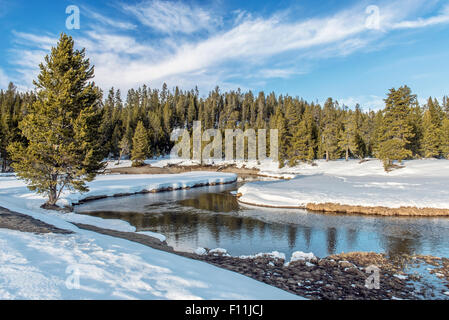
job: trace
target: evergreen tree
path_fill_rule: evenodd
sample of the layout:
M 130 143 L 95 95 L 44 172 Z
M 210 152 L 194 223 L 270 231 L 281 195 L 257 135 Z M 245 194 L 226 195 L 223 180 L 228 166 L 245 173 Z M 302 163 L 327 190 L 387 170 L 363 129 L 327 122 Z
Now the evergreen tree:
M 287 149 L 286 136 L 287 131 L 286 126 L 286 121 L 283 113 L 281 108 L 277 108 L 275 115 L 270 119 L 270 129 L 278 129 L 278 136 L 279 142 L 278 140 L 279 162 L 279 167 L 281 168 L 285 166 L 285 161 L 288 157 L 287 153 L 288 147 Z
M 443 104 L 442 102 L 443 110 L 445 113 L 446 117 L 449 117 L 449 98 L 448 96 L 444 96 L 443 99 Z
M 423 133 L 422 144 L 423 154 L 425 158 L 439 157 L 440 155 L 442 139 L 442 127 L 441 129 L 442 121 L 442 111 L 437 101 L 433 101 L 431 97 L 428 100 L 426 111 L 424 112 L 423 123 Z
M 408 117 L 408 123 L 411 128 L 411 136 L 408 143 L 407 147 L 412 153 L 412 157 L 418 157 L 422 156 L 422 149 L 423 127 L 423 111 L 416 98 L 412 104 L 410 109 L 410 113 Z
M 15 142 L 9 146 L 8 150 L 14 162 L 12 165 L 19 178 L 25 180 L 31 190 L 44 194 L 49 198 L 44 206 L 50 208 L 54 207 L 64 189 L 75 190 L 82 192 L 89 191 L 85 183 L 93 180 L 96 174 L 103 168 L 101 142 L 100 136 L 97 124 L 101 121 L 101 114 L 99 110 L 101 96 L 100 92 L 93 82 L 89 82 L 94 76 L 94 68 L 90 66 L 89 60 L 85 58 L 85 50 L 74 50 L 74 39 L 62 33 L 58 43 L 45 58 L 45 63 L 40 65 L 40 73 L 34 82 L 37 92 L 37 100 L 29 106 L 28 113 L 20 123 L 19 126 L 28 143 Z
M 373 155 L 380 159 L 380 154 L 381 140 L 383 133 L 383 112 L 384 111 L 380 110 L 375 113 L 373 122 L 374 126 L 372 144 Z
M 139 121 L 137 125 L 133 139 L 133 145 L 131 155 L 131 159 L 133 162 L 133 166 L 142 166 L 148 154 L 149 146 L 148 137 L 147 132 L 144 126 L 142 121 Z
M 315 159 L 316 137 L 316 130 L 311 109 L 308 105 L 305 111 L 301 120 L 295 128 L 294 126 L 293 135 L 291 141 L 291 151 L 289 155 L 289 163 L 291 166 L 296 164 L 299 161 L 306 161 L 311 162 Z
M 105 149 L 105 156 L 110 156 L 112 152 L 113 147 L 112 138 L 115 127 L 114 122 L 113 116 L 115 103 L 115 93 L 114 88 L 111 88 L 103 108 L 103 115 L 102 120 L 100 126 L 100 130 L 103 140 L 103 145 Z
M 22 115 L 23 99 L 21 95 L 17 91 L 16 87 L 13 83 L 9 83 L 8 88 L 5 92 L 2 92 L 0 103 L 0 148 L 1 168 L 1 172 L 5 172 L 10 164 L 11 159 L 7 151 L 8 145 L 16 141 L 20 141 L 21 139 L 20 131 L 18 128 L 18 123 L 21 119 Z
M 352 140 L 354 140 L 355 130 L 353 120 L 353 116 L 352 112 L 348 112 L 343 120 L 343 126 L 340 127 L 339 132 L 339 139 L 338 144 L 341 149 L 345 152 L 345 160 L 348 161 L 349 159 L 351 149 L 351 146 L 355 148 Z
M 338 140 L 339 126 L 337 112 L 333 101 L 330 97 L 326 102 L 323 111 L 322 128 L 322 132 L 321 137 L 322 149 L 324 152 L 326 161 L 337 158 L 339 149 L 338 144 Z
M 349 149 L 352 154 L 360 159 L 364 159 L 366 152 L 366 146 L 365 142 L 362 137 L 363 133 L 362 134 L 363 120 L 363 114 L 361 110 L 359 105 L 357 104 L 354 111 L 349 119 L 349 123 L 347 125 L 350 137 L 349 142 Z M 368 129 L 367 137 L 369 135 L 370 127 Z
M 411 106 L 416 102 L 416 96 L 412 94 L 410 88 L 406 86 L 397 89 L 390 89 L 390 92 L 386 100 L 386 107 L 383 113 L 383 119 L 380 131 L 378 157 L 384 162 L 384 166 L 387 171 L 390 168 L 393 160 L 401 161 L 412 156 L 412 152 L 409 147 L 410 140 L 414 137 L 412 126 L 409 123 L 409 117 L 411 110 Z
M 440 148 L 441 148 L 441 151 L 444 157 L 449 160 L 449 117 L 448 117 L 444 119 L 442 123 L 441 135 L 442 141 Z

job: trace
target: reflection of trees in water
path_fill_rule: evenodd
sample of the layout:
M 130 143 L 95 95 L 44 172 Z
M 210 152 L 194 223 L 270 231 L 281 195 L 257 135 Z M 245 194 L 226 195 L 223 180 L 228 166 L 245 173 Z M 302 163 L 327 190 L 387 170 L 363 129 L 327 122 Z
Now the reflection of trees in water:
M 304 238 L 307 248 L 310 248 L 311 242 L 312 228 L 308 227 L 304 227 L 302 228 L 303 232 Z
M 288 229 L 288 244 L 290 249 L 292 249 L 296 246 L 297 232 L 297 228 L 293 226 L 289 226 Z
M 151 206 L 147 213 L 129 212 L 95 212 L 90 215 L 108 219 L 121 219 L 127 221 L 139 231 L 148 230 L 165 234 L 178 243 L 198 241 L 205 236 L 218 244 L 226 238 L 235 240 L 236 245 L 245 245 L 241 239 L 249 239 L 276 243 L 291 249 L 298 247 L 302 250 L 306 250 L 318 244 L 312 244 L 314 233 L 325 237 L 325 241 L 319 244 L 320 249 L 325 246 L 328 254 L 334 254 L 338 248 L 342 247 L 349 250 L 373 251 L 373 245 L 376 251 L 380 247 L 391 256 L 402 254 L 412 254 L 420 250 L 422 246 L 423 238 L 428 239 L 427 230 L 424 237 L 420 233 L 422 226 L 416 225 L 412 222 L 395 219 L 376 219 L 375 229 L 370 231 L 374 235 L 366 237 L 367 232 L 362 229 L 358 229 L 358 224 L 340 227 L 338 223 L 318 226 L 301 225 L 290 223 L 268 222 L 252 217 L 247 211 L 239 209 L 237 201 L 231 194 L 201 194 L 195 199 L 183 200 L 161 208 L 159 214 L 157 207 Z M 430 237 L 429 244 L 441 245 L 441 231 L 434 237 Z M 360 224 L 366 220 L 360 220 Z
M 239 205 L 237 199 L 233 196 L 229 194 L 221 193 L 222 194 L 214 193 L 210 193 L 206 194 L 201 194 L 196 198 L 181 200 L 177 203 L 187 207 L 191 207 L 203 210 L 222 213 L 235 212 L 239 210 Z
M 177 212 L 165 212 L 161 214 L 155 213 L 115 212 L 95 212 L 91 213 L 83 212 L 85 214 L 100 217 L 106 219 L 120 219 L 128 222 L 135 227 L 139 231 L 152 231 L 173 234 L 174 239 L 178 241 L 186 234 L 197 236 L 201 231 L 207 231 L 218 244 L 223 234 L 235 238 L 240 238 L 244 234 L 251 238 L 256 236 L 256 232 L 263 236 L 268 225 L 262 221 L 246 217 L 235 216 L 231 215 L 203 213 L 196 211 L 186 211 Z M 285 234 L 285 226 L 275 226 L 270 232 L 279 235 Z
M 334 254 L 335 252 L 337 241 L 337 231 L 336 229 L 332 227 L 333 228 L 328 228 L 326 231 L 326 236 L 327 248 L 328 254 Z
M 346 229 L 346 233 L 347 245 L 349 248 L 353 248 L 356 246 L 358 234 L 357 230 L 350 228 L 348 229 Z
M 380 226 L 382 229 L 381 235 L 382 235 L 381 241 L 383 245 L 385 251 L 390 257 L 402 254 L 414 254 L 422 245 L 422 237 L 418 231 L 419 230 L 414 231 L 413 225 L 407 220 L 401 221 L 403 220 L 395 221 L 383 220 Z
M 399 236 L 385 236 L 383 241 L 385 244 L 385 250 L 389 257 L 394 256 L 402 254 L 414 254 L 418 250 L 421 245 L 421 240 L 419 235 L 412 235 L 409 231 L 405 231 Z

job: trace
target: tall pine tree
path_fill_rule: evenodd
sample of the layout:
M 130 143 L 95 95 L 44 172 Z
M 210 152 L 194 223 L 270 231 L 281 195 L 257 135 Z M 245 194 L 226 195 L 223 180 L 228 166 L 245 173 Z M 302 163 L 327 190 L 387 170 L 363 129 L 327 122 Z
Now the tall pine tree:
M 423 117 L 423 133 L 422 144 L 423 154 L 425 158 L 439 157 L 440 155 L 442 140 L 442 133 L 441 129 L 442 121 L 442 112 L 441 108 L 436 100 L 434 101 L 429 97 L 426 110 Z
M 133 145 L 131 155 L 131 159 L 133 162 L 133 166 L 142 166 L 144 163 L 144 161 L 148 155 L 149 148 L 148 135 L 142 121 L 139 121 L 137 125 L 133 139 Z
M 414 135 L 412 126 L 409 123 L 409 117 L 411 110 L 411 106 L 415 104 L 416 96 L 411 94 L 411 88 L 404 86 L 397 90 L 392 88 L 386 100 L 386 107 L 384 111 L 382 122 L 380 130 L 378 156 L 384 162 L 384 166 L 387 171 L 390 168 L 394 160 L 398 160 L 400 162 L 405 159 L 411 157 L 413 153 L 409 147 L 410 142 Z
M 14 161 L 12 165 L 19 178 L 25 180 L 31 190 L 47 195 L 48 199 L 44 207 L 54 208 L 60 196 L 64 189 L 75 190 L 82 192 L 89 191 L 85 183 L 93 180 L 96 174 L 103 168 L 101 142 L 98 125 L 101 120 L 101 115 L 99 108 L 101 97 L 100 91 L 91 80 L 94 76 L 94 69 L 86 58 L 84 50 L 74 50 L 74 39 L 62 33 L 56 47 L 52 48 L 51 53 L 45 57 L 45 63 L 40 64 L 40 73 L 34 83 L 37 93 L 37 100 L 29 106 L 28 113 L 20 123 L 19 127 L 27 140 L 25 144 L 17 142 L 10 145 L 8 150 Z

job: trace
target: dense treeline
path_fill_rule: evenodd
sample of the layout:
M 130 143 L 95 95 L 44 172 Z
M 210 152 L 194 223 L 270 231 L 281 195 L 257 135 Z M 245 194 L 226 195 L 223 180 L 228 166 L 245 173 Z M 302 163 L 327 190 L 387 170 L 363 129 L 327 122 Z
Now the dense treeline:
M 149 146 L 146 156 L 156 156 L 168 153 L 172 146 L 170 135 L 174 128 L 191 128 L 193 121 L 201 120 L 204 128 L 233 129 L 280 129 L 280 159 L 292 165 L 300 161 L 312 161 L 316 159 L 326 159 L 378 157 L 388 166 L 395 160 L 426 157 L 449 157 L 449 102 L 446 96 L 441 103 L 430 97 L 426 105 L 420 107 L 416 97 L 407 86 L 397 89 L 391 89 L 386 100 L 386 109 L 377 112 L 371 111 L 364 112 L 358 105 L 352 110 L 329 98 L 323 106 L 295 97 L 260 93 L 255 95 L 251 92 L 244 93 L 239 90 L 221 93 L 218 87 L 203 98 L 199 97 L 198 90 L 183 91 L 178 88 L 169 91 L 165 84 L 161 90 L 150 89 L 145 86 L 136 90 L 129 90 L 125 105 L 118 90 L 110 89 L 104 105 L 104 115 L 101 127 L 104 134 L 104 142 L 110 156 L 117 157 L 132 150 L 137 140 L 135 134 L 142 136 L 141 129 L 136 132 L 139 123 L 146 129 Z
M 26 113 L 27 106 L 31 105 L 36 99 L 34 92 L 26 93 L 19 93 L 13 83 L 10 83 L 7 90 L 0 90 L 0 151 L 1 167 L 1 171 L 5 172 L 11 161 L 7 151 L 8 145 L 17 142 L 23 141 L 24 139 L 19 128 L 19 123 L 23 118 Z
M 408 86 L 390 90 L 385 101 L 385 109 L 378 111 L 364 111 L 358 105 L 352 110 L 329 98 L 323 106 L 295 97 L 271 94 L 235 91 L 221 92 L 218 87 L 206 97 L 200 97 L 198 90 L 184 91 L 178 88 L 169 91 L 165 83 L 161 90 L 144 87 L 129 90 L 124 102 L 120 90 L 110 89 L 103 102 L 103 117 L 99 124 L 105 156 L 112 158 L 127 156 L 138 162 L 144 158 L 167 154 L 173 146 L 169 136 L 175 128 L 191 129 L 193 121 L 200 120 L 204 128 L 233 129 L 279 129 L 280 161 L 293 165 L 299 161 L 312 161 L 316 159 L 327 159 L 376 157 L 382 159 L 388 168 L 394 161 L 421 157 L 449 158 L 449 100 L 446 96 L 441 102 L 430 97 L 425 105 L 420 105 Z M 0 143 L 4 170 L 9 160 L 5 147 L 13 141 L 22 139 L 17 124 L 26 112 L 26 108 L 35 98 L 33 93 L 19 93 L 11 83 L 7 91 L 0 91 L 1 119 L 0 130 L 1 134 Z

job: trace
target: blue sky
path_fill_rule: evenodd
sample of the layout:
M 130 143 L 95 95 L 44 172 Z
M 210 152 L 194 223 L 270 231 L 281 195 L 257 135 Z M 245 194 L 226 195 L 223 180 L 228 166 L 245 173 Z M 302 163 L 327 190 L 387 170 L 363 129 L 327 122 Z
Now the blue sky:
M 85 47 L 89 57 L 96 67 L 96 82 L 104 91 L 113 86 L 124 91 L 144 84 L 159 89 L 164 81 L 171 87 L 177 85 L 187 90 L 197 86 L 203 96 L 218 84 L 223 90 L 236 89 L 271 92 L 303 97 L 307 100 L 322 102 L 329 96 L 352 108 L 358 102 L 366 109 L 381 108 L 388 89 L 406 84 L 424 101 L 430 96 L 441 98 L 449 93 L 449 0 L 431 0 L 348 1 L 338 0 L 307 1 L 281 0 L 271 1 L 249 0 L 170 1 L 156 0 L 130 1 L 0 0 L 0 88 L 5 88 L 11 80 L 22 90 L 33 89 L 32 81 L 37 75 L 39 63 L 55 44 L 60 33 L 65 32 L 73 36 L 78 47 Z M 66 8 L 70 5 L 79 6 L 81 26 L 79 30 L 69 30 L 66 26 Z

